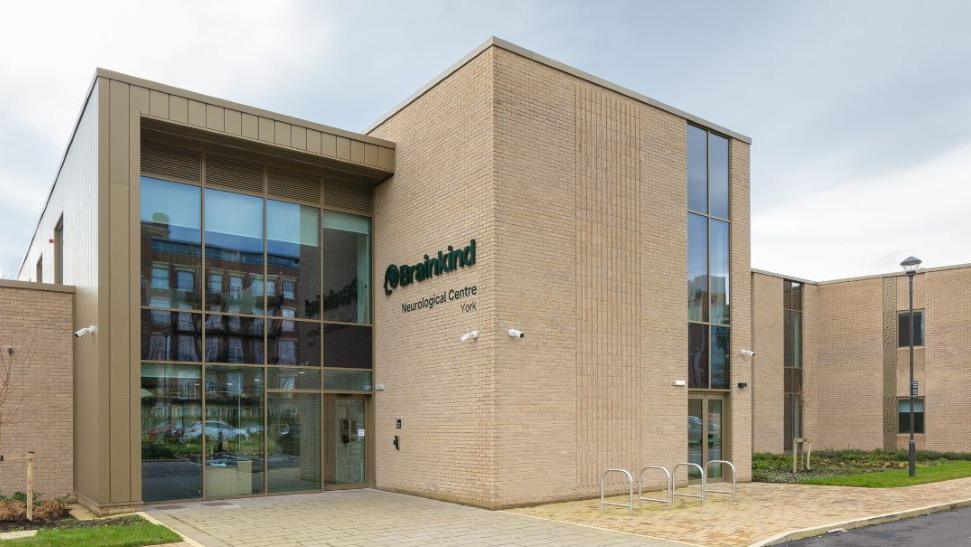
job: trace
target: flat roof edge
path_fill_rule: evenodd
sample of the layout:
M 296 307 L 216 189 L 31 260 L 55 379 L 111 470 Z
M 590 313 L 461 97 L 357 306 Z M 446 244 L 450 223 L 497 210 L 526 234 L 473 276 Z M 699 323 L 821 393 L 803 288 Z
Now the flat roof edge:
M 212 96 L 141 78 L 99 67 L 96 71 L 96 76 L 166 93 L 184 96 L 192 99 L 235 110 L 249 114 L 309 128 L 319 131 L 394 149 L 396 143 L 384 139 L 350 131 L 292 116 L 275 112 Z
M 16 280 L 0 279 L 0 289 L 42 290 L 51 292 L 72 293 L 76 292 L 74 286 L 58 284 L 32 282 Z
M 822 281 L 814 281 L 770 271 L 756 268 L 749 268 L 752 273 L 781 278 L 816 285 L 826 285 L 850 282 L 861 281 L 904 276 L 904 271 L 873 274 L 834 279 Z M 917 273 L 933 273 L 952 270 L 965 269 L 971 269 L 971 263 L 961 263 L 920 269 Z
M 433 88 L 438 84 L 490 47 L 498 47 L 526 58 L 641 102 L 721 133 L 748 144 L 752 142 L 751 138 L 657 100 L 548 57 L 542 55 L 497 37 L 493 36 L 485 41 L 425 85 L 364 130 L 364 133 L 369 133 L 381 125 Z

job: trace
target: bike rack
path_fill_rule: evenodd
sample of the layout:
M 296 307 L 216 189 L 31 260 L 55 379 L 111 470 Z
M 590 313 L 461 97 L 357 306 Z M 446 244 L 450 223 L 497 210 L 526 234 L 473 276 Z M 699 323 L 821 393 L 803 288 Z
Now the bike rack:
M 642 468 L 638 476 L 638 509 L 642 506 L 641 502 L 647 501 L 652 502 L 666 503 L 671 508 L 674 502 L 674 483 L 672 473 L 666 468 L 662 466 L 647 466 Z M 645 471 L 652 470 L 662 470 L 666 479 L 666 484 L 665 491 L 668 499 L 650 498 L 643 498 L 643 476 Z
M 706 492 L 711 493 L 731 495 L 733 500 L 737 499 L 736 468 L 730 461 L 724 460 L 711 460 L 705 464 L 706 471 L 711 464 L 721 464 L 726 465 L 730 468 L 732 481 L 731 486 L 731 491 L 721 490 L 708 488 Z M 705 488 L 703 484 L 703 491 Z
M 633 476 L 625 469 L 612 468 L 604 471 L 600 477 L 600 508 L 603 513 L 605 506 L 611 506 L 626 507 L 630 515 L 633 510 Z M 628 487 L 628 503 L 624 503 L 605 502 L 605 477 L 611 473 L 621 473 L 626 476 Z
M 698 469 L 701 474 L 701 493 L 699 494 L 677 493 L 672 486 L 672 497 L 689 497 L 700 498 L 702 505 L 704 504 L 706 491 L 706 473 L 704 468 L 697 464 L 688 462 L 690 463 L 680 463 L 675 466 L 672 471 L 672 485 L 678 469 L 682 467 L 693 467 Z

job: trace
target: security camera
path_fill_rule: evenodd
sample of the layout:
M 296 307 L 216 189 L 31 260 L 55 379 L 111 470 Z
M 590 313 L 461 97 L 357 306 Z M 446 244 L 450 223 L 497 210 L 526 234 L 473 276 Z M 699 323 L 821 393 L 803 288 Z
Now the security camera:
M 97 332 L 97 327 L 91 324 L 90 326 L 82 328 L 74 332 L 74 337 L 79 338 L 88 334 L 92 334 Z
M 519 330 L 510 328 L 508 331 L 508 336 L 513 337 L 523 338 L 525 337 L 525 333 Z
M 753 351 L 749 349 L 744 349 L 744 348 L 739 350 L 740 353 L 745 356 L 750 357 L 754 357 L 756 353 Z
M 473 330 L 466 333 L 460 337 L 460 341 L 465 342 L 471 340 L 476 340 L 480 334 L 477 330 Z

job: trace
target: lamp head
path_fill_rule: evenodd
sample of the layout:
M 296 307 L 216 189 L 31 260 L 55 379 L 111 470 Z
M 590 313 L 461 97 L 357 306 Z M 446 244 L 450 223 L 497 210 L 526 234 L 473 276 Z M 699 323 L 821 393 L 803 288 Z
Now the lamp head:
M 908 275 L 912 275 L 916 273 L 922 262 L 920 259 L 913 256 L 910 256 L 901 262 L 900 265 L 907 274 Z

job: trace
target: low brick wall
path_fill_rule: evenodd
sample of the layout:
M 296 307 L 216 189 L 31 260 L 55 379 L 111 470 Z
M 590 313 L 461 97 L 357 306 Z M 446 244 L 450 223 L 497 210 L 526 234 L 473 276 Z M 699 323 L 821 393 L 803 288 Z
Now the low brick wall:
M 7 495 L 26 490 L 26 465 L 21 461 L 11 461 L 11 456 L 21 455 L 32 449 L 35 453 L 35 490 L 45 497 L 73 494 L 73 288 L 56 285 L 0 280 L 0 359 L 11 367 L 8 391 L 0 411 L 0 453 L 6 457 L 0 465 L 0 493 Z

